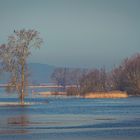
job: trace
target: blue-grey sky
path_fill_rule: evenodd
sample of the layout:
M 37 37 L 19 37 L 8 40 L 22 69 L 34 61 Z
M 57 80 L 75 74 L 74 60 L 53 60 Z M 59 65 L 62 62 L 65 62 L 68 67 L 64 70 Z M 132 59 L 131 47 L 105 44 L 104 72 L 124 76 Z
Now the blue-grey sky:
M 30 62 L 34 62 L 45 63 L 58 66 L 79 67 L 98 67 L 103 66 L 112 67 L 112 66 L 120 63 L 123 58 L 128 57 L 140 51 L 140 0 L 0 0 L 0 43 L 6 42 L 7 36 L 14 32 L 13 30 L 25 28 L 28 29 L 35 29 L 40 32 L 40 34 L 44 41 L 43 47 L 39 50 L 33 50 L 33 54 L 30 58 Z

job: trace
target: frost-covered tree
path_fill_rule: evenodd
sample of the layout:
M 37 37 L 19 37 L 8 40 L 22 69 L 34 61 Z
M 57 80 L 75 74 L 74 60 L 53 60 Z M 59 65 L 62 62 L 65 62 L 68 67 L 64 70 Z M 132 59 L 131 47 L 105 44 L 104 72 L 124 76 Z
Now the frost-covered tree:
M 27 84 L 28 78 L 28 74 L 27 70 L 28 68 L 27 64 L 27 60 L 29 56 L 31 53 L 31 48 L 40 48 L 42 43 L 42 39 L 40 37 L 38 32 L 34 30 L 29 30 L 21 29 L 23 30 L 16 31 L 10 36 L 9 36 L 7 44 L 4 44 L 0 46 L 0 50 L 1 64 L 3 70 L 10 73 L 10 77 L 8 85 L 8 90 L 11 91 L 17 91 L 20 101 L 23 106 L 24 102 L 25 95 L 27 91 L 27 87 L 28 83 Z

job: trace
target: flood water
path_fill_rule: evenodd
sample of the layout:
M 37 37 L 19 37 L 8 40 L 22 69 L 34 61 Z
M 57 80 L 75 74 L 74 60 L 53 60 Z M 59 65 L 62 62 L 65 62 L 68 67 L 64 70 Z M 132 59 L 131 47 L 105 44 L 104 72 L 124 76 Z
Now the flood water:
M 31 97 L 26 99 L 27 101 L 33 102 L 37 104 L 22 107 L 20 106 L 0 106 L 0 140 L 60 140 L 99 140 L 115 139 L 130 140 L 140 140 L 140 97 L 131 97 L 124 99 L 93 99 L 71 98 L 49 97 L 50 98 L 38 97 Z M 14 97 L 8 98 L 1 96 L 0 101 L 5 102 L 14 101 L 18 100 Z

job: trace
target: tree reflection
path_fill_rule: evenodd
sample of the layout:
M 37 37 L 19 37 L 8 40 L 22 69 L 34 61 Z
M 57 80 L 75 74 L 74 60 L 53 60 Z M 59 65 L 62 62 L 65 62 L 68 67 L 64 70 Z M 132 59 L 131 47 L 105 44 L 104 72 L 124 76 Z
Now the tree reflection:
M 29 125 L 29 120 L 28 116 L 27 116 L 24 114 L 19 116 L 13 117 L 11 117 L 7 118 L 8 130 L 4 130 L 6 131 L 2 133 L 13 134 L 15 133 L 16 134 L 25 134 L 29 133 L 29 130 L 25 129 L 27 128 L 25 127 Z
M 8 118 L 8 124 L 13 125 L 27 126 L 29 125 L 29 121 L 27 116 L 25 115 L 19 115 L 21 116 L 13 117 Z

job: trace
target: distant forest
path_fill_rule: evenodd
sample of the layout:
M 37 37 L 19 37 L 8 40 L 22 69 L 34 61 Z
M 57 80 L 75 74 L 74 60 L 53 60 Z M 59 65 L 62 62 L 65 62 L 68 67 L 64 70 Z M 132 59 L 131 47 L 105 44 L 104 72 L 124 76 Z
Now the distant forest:
M 129 58 L 124 59 L 120 65 L 116 67 L 115 67 L 110 71 L 108 72 L 105 68 L 105 67 L 98 69 L 97 68 L 93 69 L 86 69 L 74 68 L 76 69 L 68 68 L 56 68 L 53 72 L 51 76 L 51 79 L 58 85 L 63 87 L 63 91 L 66 91 L 68 95 L 77 95 L 79 94 L 83 96 L 84 95 L 90 92 L 104 92 L 116 90 L 121 91 L 125 91 L 130 95 L 140 95 L 140 53 L 139 53 Z M 69 85 L 70 86 L 66 88 L 67 85 Z

